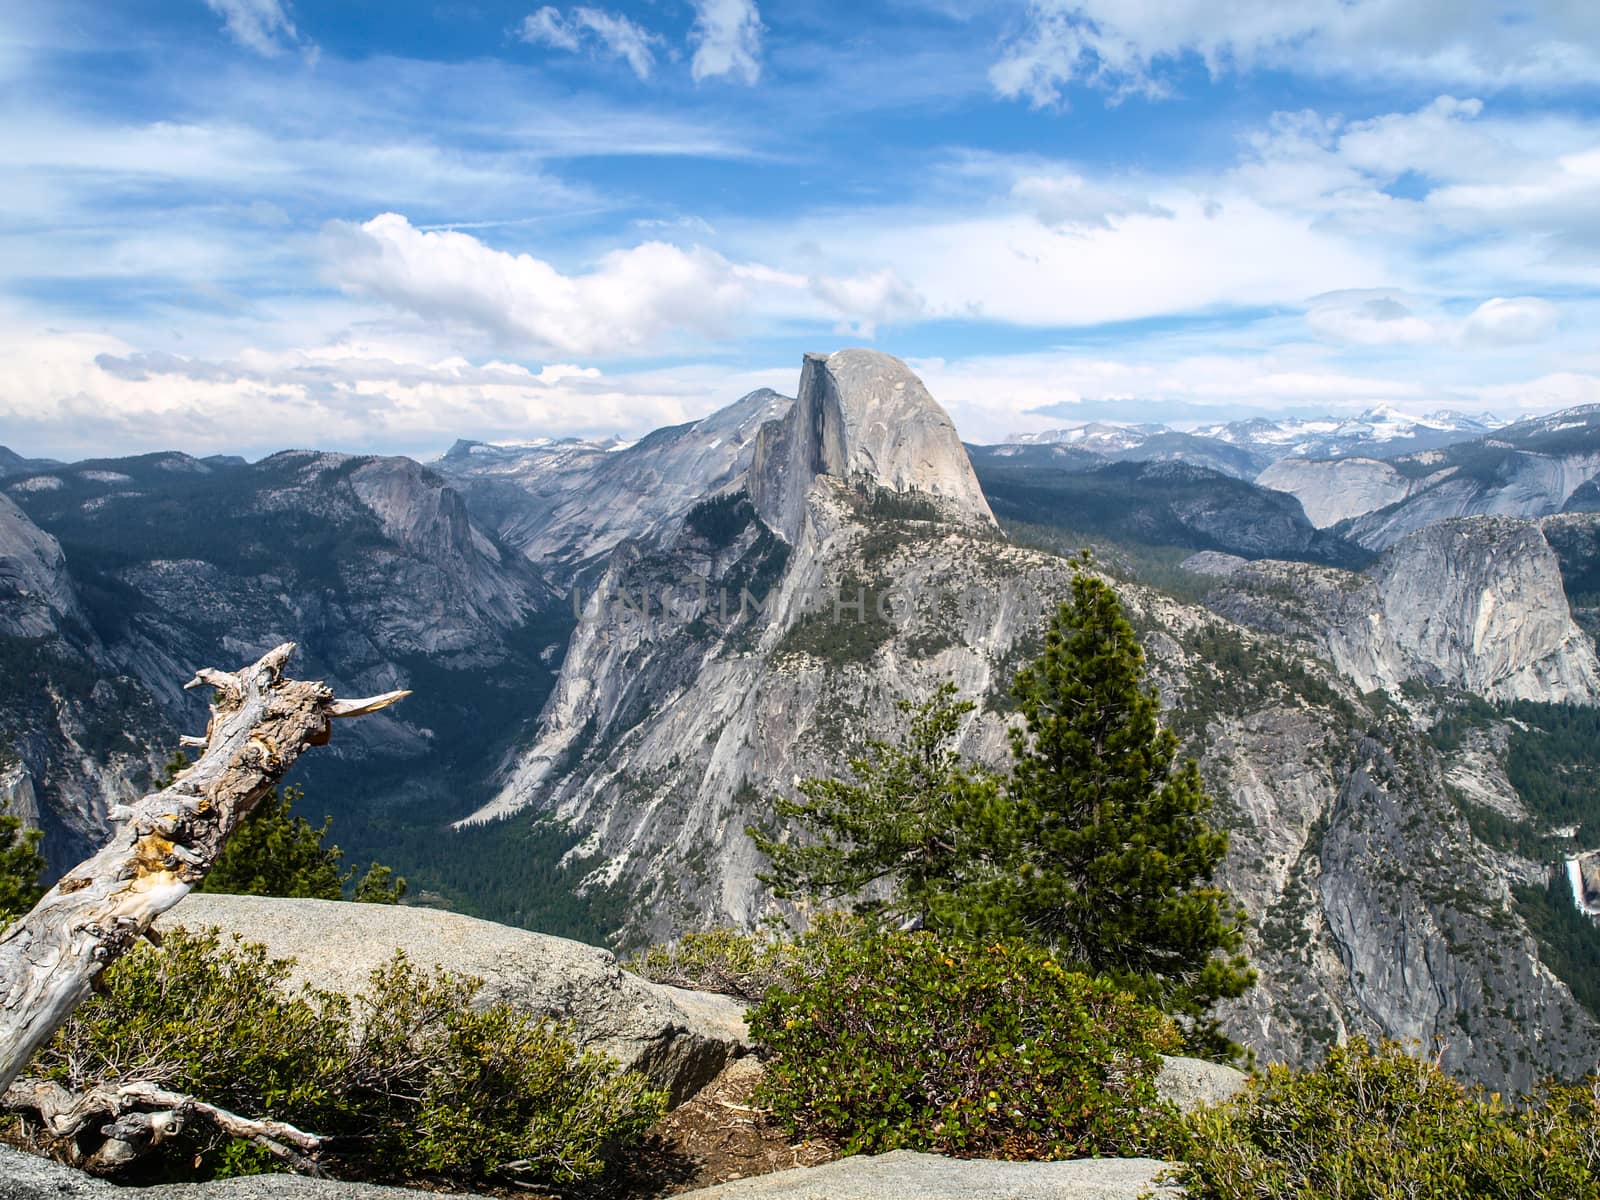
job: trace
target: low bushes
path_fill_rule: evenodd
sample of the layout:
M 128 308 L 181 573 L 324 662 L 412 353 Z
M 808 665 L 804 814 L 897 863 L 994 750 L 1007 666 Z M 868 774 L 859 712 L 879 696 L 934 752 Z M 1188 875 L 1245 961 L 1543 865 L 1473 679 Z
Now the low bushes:
M 655 982 L 724 994 L 756 1004 L 775 988 L 800 986 L 803 981 L 814 978 L 835 954 L 842 952 L 851 939 L 866 933 L 865 922 L 844 913 L 826 912 L 817 915 L 807 933 L 797 938 L 786 930 L 763 930 L 749 933 L 727 928 L 688 933 L 670 944 L 651 946 L 625 964 L 630 970 Z
M 1190 1117 L 1178 1148 L 1185 1165 L 1178 1176 L 1191 1200 L 1542 1200 L 1600 1196 L 1600 1083 L 1546 1088 L 1516 1107 L 1452 1079 L 1431 1062 L 1410 1056 L 1400 1044 L 1357 1041 L 1332 1050 L 1321 1067 L 1299 1071 L 1271 1066 L 1234 1102 Z
M 1049 953 L 1020 943 L 973 946 L 942 942 L 931 934 L 867 934 L 829 938 L 809 974 L 771 989 L 751 1016 L 751 1033 L 770 1056 L 758 1099 L 793 1133 L 835 1141 L 848 1153 L 911 1148 L 967 1156 L 1049 1159 L 1095 1154 L 1140 1154 L 1158 1147 L 1171 1116 L 1158 1100 L 1153 1082 L 1161 1052 L 1176 1050 L 1180 1038 L 1169 1020 L 1110 984 L 1065 970 Z
M 251 1118 L 271 1117 L 332 1138 L 323 1162 L 333 1174 L 350 1178 L 534 1185 L 565 1184 L 595 1177 L 663 1112 L 665 1095 L 598 1054 L 580 1053 L 562 1031 L 499 1004 L 474 1012 L 478 981 L 417 968 L 398 955 L 355 1000 L 286 985 L 288 963 L 268 959 L 262 948 L 173 930 L 161 950 L 139 949 L 107 970 L 107 993 L 85 1000 L 30 1069 L 80 1094 L 100 1085 L 149 1081 Z M 180 1135 L 158 1145 L 139 1173 L 191 1179 L 268 1169 L 271 1161 L 253 1142 L 233 1140 L 196 1117 Z

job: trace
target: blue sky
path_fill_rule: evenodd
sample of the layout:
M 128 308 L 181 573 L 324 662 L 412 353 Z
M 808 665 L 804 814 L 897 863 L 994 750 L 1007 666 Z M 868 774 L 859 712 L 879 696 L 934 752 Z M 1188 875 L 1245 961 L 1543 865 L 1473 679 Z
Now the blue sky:
M 1516 416 L 1600 399 L 1600 6 L 1589 0 L 1085 0 L 902 0 L 874 5 L 718 0 L 543 5 L 437 0 L 10 0 L 0 8 L 0 441 L 24 453 L 74 457 L 172 447 L 257 454 L 292 444 L 431 455 L 458 437 L 632 434 L 701 415 L 762 384 L 792 391 L 802 351 L 868 343 L 911 361 L 972 441 L 1116 414 L 1188 423 L 1242 415 L 1452 407 Z

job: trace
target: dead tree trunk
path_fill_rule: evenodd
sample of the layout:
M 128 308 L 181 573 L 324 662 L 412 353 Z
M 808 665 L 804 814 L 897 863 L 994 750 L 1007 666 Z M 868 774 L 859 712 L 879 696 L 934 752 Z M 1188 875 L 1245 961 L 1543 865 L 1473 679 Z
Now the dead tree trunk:
M 149 930 L 151 923 L 185 896 L 211 869 L 229 836 L 307 746 L 327 744 L 331 718 L 357 716 L 380 709 L 410 694 L 402 690 L 362 700 L 339 701 L 324 683 L 283 679 L 282 667 L 296 647 L 286 642 L 235 674 L 203 668 L 186 687 L 208 685 L 215 689 L 206 737 L 184 742 L 205 746 L 200 758 L 165 788 L 111 812 L 116 825 L 107 845 L 64 877 L 0 939 L 0 1094 L 7 1090 L 30 1058 L 88 993 L 97 975 Z

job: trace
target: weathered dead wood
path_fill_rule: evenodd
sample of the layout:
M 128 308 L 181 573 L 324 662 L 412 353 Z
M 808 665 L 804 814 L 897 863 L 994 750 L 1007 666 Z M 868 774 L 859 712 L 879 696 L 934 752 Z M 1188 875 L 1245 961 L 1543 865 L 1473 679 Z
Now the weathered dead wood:
M 202 668 L 186 687 L 210 686 L 215 689 L 203 755 L 168 786 L 112 813 L 118 821 L 107 845 L 60 880 L 26 916 L 0 936 L 0 1092 L 8 1090 L 30 1058 L 89 992 L 99 973 L 149 931 L 152 921 L 183 898 L 214 864 L 229 836 L 307 746 L 326 744 L 332 718 L 374 712 L 410 694 L 403 690 L 361 700 L 339 701 L 324 683 L 284 679 L 281 669 L 296 647 L 286 642 L 235 674 Z
M 231 1137 L 252 1141 L 301 1174 L 320 1175 L 324 1172 L 310 1156 L 323 1147 L 327 1139 L 280 1121 L 244 1117 L 191 1096 L 144 1081 L 99 1086 L 79 1095 L 54 1082 L 30 1078 L 14 1081 L 0 1100 L 7 1109 L 34 1114 L 44 1138 L 56 1144 L 71 1165 L 102 1174 L 131 1163 L 183 1129 L 195 1117 L 203 1118 Z M 86 1150 L 82 1134 L 93 1131 L 95 1138 Z

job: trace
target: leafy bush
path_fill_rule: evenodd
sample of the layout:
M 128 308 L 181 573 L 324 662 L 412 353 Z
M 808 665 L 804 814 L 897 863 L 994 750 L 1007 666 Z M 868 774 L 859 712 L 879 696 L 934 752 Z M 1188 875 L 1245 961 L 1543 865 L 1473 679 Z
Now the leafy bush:
M 138 949 L 106 971 L 107 991 L 84 1002 L 35 1061 L 32 1070 L 79 1093 L 100 1085 L 149 1081 L 248 1117 L 271 1117 L 332 1138 L 325 1164 L 338 1176 L 389 1180 L 563 1184 L 596 1177 L 619 1148 L 636 1139 L 663 1111 L 665 1095 L 599 1055 L 579 1052 L 563 1031 L 499 1004 L 473 1012 L 480 981 L 417 969 L 398 954 L 354 1001 L 306 988 L 287 988 L 288 962 L 269 959 L 260 945 L 220 944 L 217 934 L 168 933 L 162 950 Z M 252 1143 L 231 1140 L 211 1126 L 192 1120 L 181 1135 L 159 1146 L 155 1172 L 175 1177 L 228 1175 L 263 1169 L 269 1161 Z
M 751 1033 L 771 1058 L 757 1097 L 794 1133 L 836 1141 L 848 1154 L 909 1148 L 972 1156 L 1049 1159 L 1095 1154 L 1136 1154 L 1157 1148 L 1169 1115 L 1153 1088 L 1161 1052 L 1177 1048 L 1179 1036 L 1169 1020 L 1105 982 L 1070 972 L 1045 951 L 1017 942 L 981 947 L 942 942 L 930 933 L 869 935 L 833 939 L 817 973 L 793 989 L 775 988 L 751 1015 Z
M 847 940 L 866 929 L 859 919 L 837 911 L 816 914 L 807 933 L 796 939 L 785 930 L 748 932 L 727 928 L 686 934 L 671 944 L 651 946 L 625 964 L 631 971 L 656 982 L 724 994 L 759 1004 L 769 992 L 780 987 L 792 990 L 815 978 L 831 955 Z
M 1189 1117 L 1181 1153 L 1186 1162 L 1179 1176 L 1191 1200 L 1457 1200 L 1558 1200 L 1600 1194 L 1600 1083 L 1544 1089 L 1519 1108 L 1465 1086 L 1393 1041 L 1373 1046 L 1359 1039 L 1331 1051 L 1321 1067 L 1301 1072 L 1273 1065 L 1234 1102 Z
M 725 928 L 686 934 L 671 944 L 652 946 L 625 964 L 630 970 L 655 982 L 719 993 L 758 1003 L 770 989 L 783 983 L 788 978 L 784 965 L 784 948 L 791 944 L 772 937 Z

